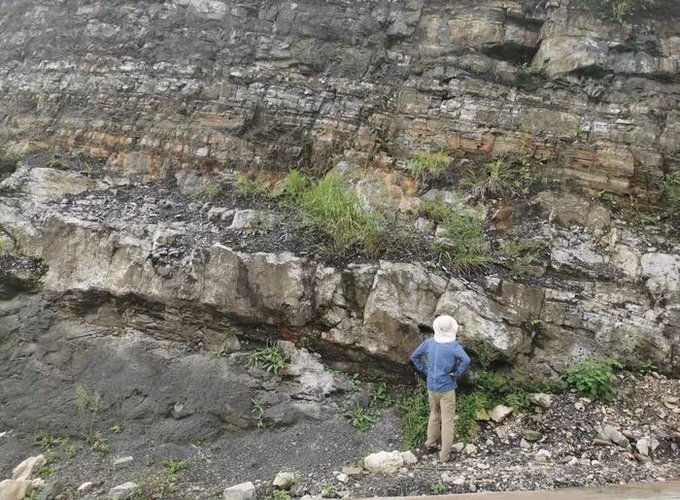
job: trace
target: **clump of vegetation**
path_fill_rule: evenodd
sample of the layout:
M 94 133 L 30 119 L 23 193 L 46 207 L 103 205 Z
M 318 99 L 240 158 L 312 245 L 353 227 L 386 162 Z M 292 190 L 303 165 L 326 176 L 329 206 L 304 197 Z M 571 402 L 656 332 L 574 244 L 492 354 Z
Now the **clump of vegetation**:
M 253 397 L 251 400 L 251 413 L 253 413 L 257 419 L 257 428 L 263 428 L 265 425 L 264 420 L 265 410 L 264 403 L 261 399 L 257 397 Z
M 661 201 L 665 211 L 668 216 L 674 216 L 680 214 L 680 171 L 665 175 L 662 184 L 662 190 Z
M 289 355 L 275 345 L 269 345 L 264 348 L 258 350 L 251 354 L 249 358 L 249 364 L 263 369 L 267 372 L 277 375 L 286 367 L 290 360 Z
M 525 242 L 517 241 L 511 241 L 506 244 L 498 256 L 495 260 L 498 264 L 502 265 L 507 268 L 511 276 L 516 279 L 525 275 L 529 267 L 538 257 L 540 250 L 533 247 Z
M 95 429 L 96 422 L 103 405 L 103 393 L 96 391 L 88 391 L 83 385 L 78 385 L 75 391 L 75 400 L 77 412 L 85 429 L 87 442 L 90 446 L 92 450 L 101 453 L 108 453 L 109 446 L 106 440 L 99 431 Z
M 448 489 L 446 485 L 440 481 L 440 482 L 433 484 L 431 488 L 433 494 L 436 495 L 442 495 L 448 491 Z
M 436 152 L 432 152 L 424 151 L 415 153 L 409 162 L 409 166 L 413 175 L 422 181 L 436 179 L 442 176 L 450 167 L 452 160 L 448 153 L 443 150 Z
M 626 18 L 643 10 L 654 4 L 655 0 L 580 0 L 581 4 L 585 7 L 595 6 L 604 12 L 618 22 L 623 22 Z
M 423 384 L 416 391 L 409 395 L 401 398 L 397 403 L 397 409 L 401 413 L 404 437 L 404 446 L 408 449 L 413 449 L 424 443 L 426 436 L 429 413 L 428 395 Z
M 502 156 L 483 166 L 468 169 L 466 183 L 475 198 L 479 199 L 504 197 L 509 196 L 518 198 L 528 196 L 539 181 L 539 177 L 535 167 L 528 157 L 521 157 L 511 161 Z
M 451 210 L 450 205 L 439 199 L 435 199 L 431 200 L 427 200 L 422 202 L 418 208 L 419 215 L 425 216 L 434 222 L 441 223 L 446 219 Z
M 124 429 L 122 425 L 118 424 L 113 424 L 115 425 L 111 426 L 109 430 L 113 433 L 116 434 L 122 433 Z
M 482 218 L 460 209 L 452 208 L 447 215 L 442 223 L 444 231 L 444 238 L 435 243 L 435 249 L 441 261 L 453 263 L 458 270 L 465 271 L 470 271 L 486 267 L 492 259 L 488 249 L 485 233 L 485 224 Z
M 284 180 L 284 187 L 281 195 L 287 200 L 295 205 L 299 203 L 303 194 L 310 188 L 311 182 L 308 176 L 297 170 L 291 170 Z
M 378 419 L 376 412 L 370 408 L 365 408 L 359 404 L 359 402 L 354 399 L 349 399 L 342 408 L 342 415 L 350 422 L 353 427 L 362 432 L 368 430 Z
M 613 359 L 602 361 L 584 361 L 566 370 L 563 377 L 568 387 L 573 388 L 583 395 L 594 400 L 599 399 L 612 400 L 615 394 L 615 384 L 618 380 L 614 372 L 615 369 L 621 369 L 622 365 Z
M 322 488 L 321 494 L 322 498 L 335 498 L 337 495 L 337 490 L 335 486 L 330 484 L 325 484 Z
M 362 248 L 370 253 L 377 254 L 384 244 L 383 218 L 378 214 L 364 209 L 356 195 L 348 189 L 341 174 L 332 173 L 327 175 L 316 184 L 298 195 L 298 206 L 314 227 L 331 238 L 335 252 L 343 254 L 349 249 L 356 246 Z
M 4 149 L 0 147 L 0 181 L 11 174 L 16 170 L 19 158 L 16 154 L 10 153 Z
M 268 183 L 264 180 L 260 178 L 252 179 L 245 175 L 239 174 L 236 178 L 236 187 L 239 192 L 240 193 L 245 196 L 260 196 L 268 194 L 269 187 Z
M 373 405 L 378 404 L 389 407 L 396 404 L 397 400 L 393 394 L 388 390 L 386 382 L 381 382 L 373 392 L 371 396 L 371 402 Z
M 267 496 L 265 500 L 291 500 L 291 495 L 288 491 L 282 490 L 274 490 L 271 495 Z

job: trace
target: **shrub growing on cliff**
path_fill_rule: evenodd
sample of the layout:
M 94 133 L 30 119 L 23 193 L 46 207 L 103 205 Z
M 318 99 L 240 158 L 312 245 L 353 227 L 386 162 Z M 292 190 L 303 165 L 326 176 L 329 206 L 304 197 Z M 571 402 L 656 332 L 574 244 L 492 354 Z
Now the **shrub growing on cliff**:
M 290 360 L 289 355 L 274 345 L 267 345 L 269 346 L 256 351 L 250 355 L 249 362 L 252 366 L 256 366 L 276 375 L 287 365 Z
M 444 238 L 436 243 L 435 248 L 441 260 L 452 262 L 459 270 L 468 271 L 486 267 L 492 260 L 487 248 L 487 244 L 485 236 L 485 224 L 483 219 L 461 209 L 454 209 L 450 210 L 443 222 Z
M 342 254 L 352 247 L 358 246 L 371 253 L 378 253 L 384 241 L 383 222 L 382 217 L 363 208 L 357 196 L 347 188 L 342 175 L 332 172 L 316 184 L 301 194 L 298 204 L 313 226 L 330 237 L 333 243 L 333 250 Z
M 0 147 L 0 181 L 11 174 L 16 170 L 17 164 L 19 160 L 19 157 L 13 154 L 8 152 L 4 149 Z
M 614 360 L 598 361 L 584 361 L 566 370 L 564 374 L 564 379 L 568 386 L 576 390 L 583 395 L 592 399 L 601 399 L 610 400 L 614 397 L 617 378 L 614 372 L 614 368 L 621 368 L 620 364 Z
M 429 152 L 425 151 L 415 153 L 409 162 L 409 166 L 414 176 L 423 181 L 431 179 L 436 179 L 445 173 L 451 163 L 451 158 L 445 151 L 441 150 L 437 152 Z
M 662 195 L 661 200 L 668 215 L 672 216 L 680 214 L 680 172 L 676 172 L 672 174 L 667 174 L 664 178 L 662 185 Z

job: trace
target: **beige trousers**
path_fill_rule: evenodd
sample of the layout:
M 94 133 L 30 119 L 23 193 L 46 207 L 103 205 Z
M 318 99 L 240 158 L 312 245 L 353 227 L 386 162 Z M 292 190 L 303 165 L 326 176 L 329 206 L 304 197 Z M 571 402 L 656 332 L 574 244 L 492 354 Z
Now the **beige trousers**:
M 455 391 L 451 391 L 442 393 L 432 391 L 428 391 L 430 413 L 428 423 L 426 447 L 435 447 L 441 438 L 440 460 L 445 463 L 449 459 L 454 438 L 454 423 L 456 404 L 456 395 Z

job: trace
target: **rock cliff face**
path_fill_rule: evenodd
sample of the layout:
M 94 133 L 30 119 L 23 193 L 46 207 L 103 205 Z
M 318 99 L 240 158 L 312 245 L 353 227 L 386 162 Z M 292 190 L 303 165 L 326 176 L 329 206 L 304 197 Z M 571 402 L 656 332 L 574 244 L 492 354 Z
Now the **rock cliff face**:
M 301 0 L 296 2 L 200 0 L 76 2 L 35 0 L 0 3 L 0 142 L 18 149 L 27 145 L 82 153 L 105 160 L 105 169 L 55 168 L 44 156 L 27 162 L 3 184 L 0 196 L 0 250 L 22 254 L 17 266 L 8 265 L 1 295 L 12 298 L 37 279 L 23 276 L 25 259 L 39 259 L 46 294 L 72 315 L 93 314 L 111 329 L 133 328 L 199 345 L 236 344 L 260 327 L 275 335 L 307 339 L 317 347 L 354 359 L 377 358 L 403 365 L 436 313 L 453 312 L 465 322 L 461 337 L 475 354 L 552 375 L 575 360 L 614 355 L 633 366 L 651 362 L 670 374 L 680 371 L 680 244 L 672 228 L 653 226 L 637 232 L 591 195 L 601 190 L 650 201 L 658 197 L 662 177 L 678 170 L 680 134 L 680 5 L 662 1 L 620 24 L 576 1 Z M 264 233 L 286 224 L 286 214 L 277 208 L 247 207 L 221 200 L 197 204 L 172 185 L 138 183 L 172 178 L 187 192 L 199 185 L 196 178 L 247 172 L 275 181 L 291 166 L 322 174 L 332 168 L 347 173 L 365 204 L 403 212 L 418 205 L 424 187 L 406 167 L 414 151 L 443 149 L 472 170 L 493 157 L 520 156 L 540 163 L 540 175 L 562 190 L 544 190 L 515 216 L 515 229 L 501 228 L 502 203 L 484 209 L 494 229 L 538 244 L 547 255 L 525 280 L 494 272 L 470 282 L 420 258 L 336 265 L 313 257 L 282 232 L 262 244 L 248 244 L 253 216 L 268 221 Z M 416 229 L 433 239 L 436 230 L 427 221 Z M 3 331 L 16 334 L 18 326 L 9 318 Z
M 368 166 L 398 168 L 414 149 L 445 147 L 468 154 L 525 153 L 548 160 L 547 174 L 559 179 L 570 179 L 588 188 L 622 193 L 656 191 L 660 177 L 678 166 L 680 70 L 680 5 L 664 1 L 620 24 L 578 1 L 376 0 L 353 2 L 340 0 L 256 1 L 201 0 L 74 2 L 39 0 L 16 2 L 0 2 L 0 139 L 8 143 L 57 146 L 98 156 L 123 170 L 158 177 L 183 166 L 232 167 L 264 170 L 327 164 L 349 149 L 369 152 Z

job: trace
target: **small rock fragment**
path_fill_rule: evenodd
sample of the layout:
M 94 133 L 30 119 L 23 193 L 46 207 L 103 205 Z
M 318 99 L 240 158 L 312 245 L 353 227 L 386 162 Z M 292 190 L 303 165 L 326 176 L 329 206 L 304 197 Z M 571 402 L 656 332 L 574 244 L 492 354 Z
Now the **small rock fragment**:
M 522 431 L 522 437 L 527 441 L 531 442 L 535 442 L 540 440 L 543 438 L 543 434 L 540 432 L 528 429 L 526 429 Z
M 24 480 L 29 479 L 36 472 L 45 465 L 46 461 L 42 454 L 37 456 L 27 458 L 13 469 L 11 479 L 18 480 Z
M 122 469 L 132 464 L 133 460 L 134 460 L 132 456 L 128 456 L 124 457 L 121 457 L 114 459 L 112 464 L 115 471 L 116 470 Z
M 542 449 L 535 454 L 535 459 L 538 461 L 545 462 L 549 460 L 547 459 L 550 459 L 552 455 L 551 454 L 548 450 Z
M 109 490 L 109 500 L 126 500 L 131 498 L 134 494 L 138 487 L 137 483 L 131 482 L 127 482 L 114 487 Z
M 254 500 L 256 497 L 256 488 L 252 482 L 247 482 L 232 486 L 226 488 L 223 492 L 223 500 Z
M 452 451 L 456 453 L 461 453 L 465 447 L 465 444 L 462 442 L 458 442 L 452 445 Z
M 272 485 L 280 489 L 289 490 L 297 481 L 297 475 L 293 472 L 288 472 L 280 471 L 273 480 Z
M 620 432 L 612 426 L 607 424 L 603 427 L 602 434 L 605 438 L 623 448 L 629 446 L 629 442 L 627 438 Z
M 477 448 L 474 444 L 470 443 L 469 443 L 464 447 L 463 452 L 467 455 L 472 455 L 476 453 L 477 452 Z
M 532 447 L 531 446 L 528 441 L 527 441 L 523 438 L 522 438 L 519 445 L 521 449 L 528 450 Z
M 636 442 L 635 447 L 640 454 L 646 456 L 648 456 L 650 451 L 650 447 L 651 441 L 649 438 L 645 437 L 640 439 Z
M 32 482 L 29 480 L 21 480 L 7 479 L 0 482 L 0 499 L 7 499 L 11 500 L 18 499 L 22 499 L 31 495 L 33 488 Z
M 548 409 L 552 405 L 554 396 L 550 394 L 541 393 L 530 394 L 529 399 L 536 404 L 544 409 Z
M 383 451 L 371 454 L 364 458 L 364 465 L 367 470 L 375 473 L 392 474 L 398 472 L 404 463 L 404 459 L 398 451 L 388 452 Z
M 348 483 L 349 481 L 349 477 L 347 474 L 341 473 L 337 475 L 336 474 L 336 479 L 340 482 L 344 484 Z
M 77 491 L 81 493 L 85 493 L 89 491 L 93 488 L 94 484 L 93 482 L 83 482 L 77 489 Z
M 401 452 L 401 455 L 405 464 L 410 465 L 416 464 L 418 460 L 416 456 L 410 451 L 404 451 L 406 452 Z
M 363 472 L 361 468 L 357 467 L 350 466 L 346 466 L 342 468 L 342 473 L 347 475 L 347 476 L 356 478 L 361 476 Z
M 513 412 L 513 408 L 503 405 L 498 405 L 493 408 L 489 414 L 492 421 L 499 423 L 506 419 Z

